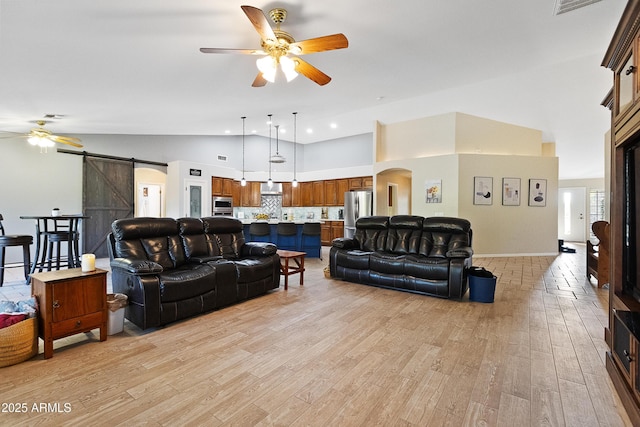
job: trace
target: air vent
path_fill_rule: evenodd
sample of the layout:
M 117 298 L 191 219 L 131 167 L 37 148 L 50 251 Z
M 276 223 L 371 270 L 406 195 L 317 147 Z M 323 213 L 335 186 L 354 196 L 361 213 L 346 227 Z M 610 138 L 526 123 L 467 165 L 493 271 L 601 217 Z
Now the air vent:
M 556 0 L 555 11 L 554 15 L 557 15 L 575 10 L 576 9 L 601 1 L 602 0 Z
M 227 162 L 228 160 L 228 156 L 224 155 L 217 155 L 217 160 L 223 162 Z

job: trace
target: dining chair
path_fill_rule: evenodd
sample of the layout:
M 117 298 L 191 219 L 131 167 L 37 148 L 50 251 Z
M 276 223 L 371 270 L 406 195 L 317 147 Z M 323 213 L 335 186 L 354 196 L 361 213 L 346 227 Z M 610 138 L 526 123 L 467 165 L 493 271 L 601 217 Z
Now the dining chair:
M 33 237 L 30 235 L 6 235 L 5 230 L 2 224 L 3 217 L 0 213 L 0 286 L 2 286 L 4 281 L 4 276 L 5 268 L 5 249 L 8 247 L 22 246 L 23 250 L 23 263 L 25 279 L 28 285 L 29 280 L 30 266 L 30 246 L 33 242 Z

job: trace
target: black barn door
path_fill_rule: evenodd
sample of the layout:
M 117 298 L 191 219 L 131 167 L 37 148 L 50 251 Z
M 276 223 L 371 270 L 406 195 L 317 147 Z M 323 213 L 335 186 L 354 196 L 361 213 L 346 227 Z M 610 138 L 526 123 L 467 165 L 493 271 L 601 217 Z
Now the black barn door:
M 111 230 L 111 223 L 116 219 L 132 217 L 134 212 L 134 162 L 85 156 L 83 164 L 83 213 L 91 218 L 85 220 L 82 232 L 84 237 L 83 253 L 95 253 L 97 258 L 108 258 L 108 250 L 106 244 L 108 234 Z

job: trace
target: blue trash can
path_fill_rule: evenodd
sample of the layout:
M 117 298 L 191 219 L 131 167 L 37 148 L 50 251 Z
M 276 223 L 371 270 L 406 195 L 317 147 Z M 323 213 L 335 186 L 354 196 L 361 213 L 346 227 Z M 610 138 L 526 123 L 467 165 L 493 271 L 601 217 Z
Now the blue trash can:
M 470 301 L 488 303 L 494 303 L 494 298 L 497 278 L 492 272 L 488 271 L 482 267 L 472 267 L 468 270 L 469 290 L 469 295 Z

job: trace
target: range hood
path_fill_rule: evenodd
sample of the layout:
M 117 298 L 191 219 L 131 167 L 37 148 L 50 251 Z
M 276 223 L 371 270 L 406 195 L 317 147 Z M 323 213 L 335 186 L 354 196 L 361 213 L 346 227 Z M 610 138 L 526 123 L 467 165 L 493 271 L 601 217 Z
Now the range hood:
M 282 183 L 273 183 L 271 187 L 269 187 L 268 183 L 264 182 L 262 183 L 261 184 L 261 194 L 272 195 L 278 195 L 282 194 Z

